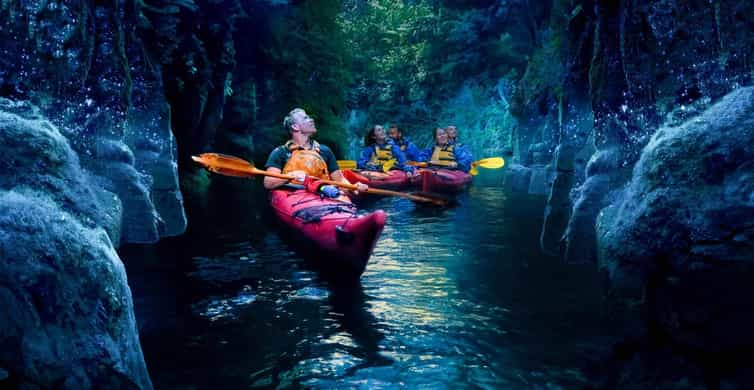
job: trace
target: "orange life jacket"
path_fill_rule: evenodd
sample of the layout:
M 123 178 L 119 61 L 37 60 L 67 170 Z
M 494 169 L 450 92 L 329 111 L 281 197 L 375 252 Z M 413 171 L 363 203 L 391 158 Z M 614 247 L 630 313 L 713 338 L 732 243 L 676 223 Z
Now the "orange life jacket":
M 286 174 L 290 172 L 299 170 L 304 171 L 307 175 L 323 179 L 330 179 L 329 173 L 326 162 L 319 153 L 320 149 L 318 142 L 311 140 L 311 149 L 306 149 L 298 145 L 291 140 L 282 146 L 287 149 L 291 154 L 283 169 L 282 173 Z

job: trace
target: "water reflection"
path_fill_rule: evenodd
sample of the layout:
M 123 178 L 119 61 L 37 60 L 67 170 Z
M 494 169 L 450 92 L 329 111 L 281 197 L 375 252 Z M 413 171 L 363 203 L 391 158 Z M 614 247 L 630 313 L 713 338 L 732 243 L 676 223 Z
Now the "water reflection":
M 299 255 L 275 232 L 257 232 L 241 240 L 238 234 L 214 247 L 184 248 L 190 266 L 183 271 L 184 282 L 167 286 L 164 295 L 175 294 L 179 288 L 184 298 L 176 304 L 190 308 L 177 310 L 185 330 L 171 344 L 149 332 L 142 334 L 145 354 L 156 387 L 294 387 L 317 388 L 348 387 L 366 388 L 407 387 L 453 388 L 458 387 L 514 388 L 571 386 L 582 387 L 587 384 L 576 363 L 585 356 L 583 346 L 593 339 L 599 303 L 599 287 L 588 284 L 593 276 L 581 269 L 568 268 L 538 253 L 537 242 L 543 199 L 506 197 L 499 189 L 473 188 L 452 208 L 425 207 L 402 199 L 379 199 L 364 207 L 390 209 L 388 225 L 360 282 L 348 283 L 328 277 Z M 133 288 L 140 322 L 159 320 L 155 310 L 148 310 L 148 303 L 157 300 L 140 298 L 139 288 Z M 164 364 L 167 356 L 180 355 L 172 364 Z
M 368 364 L 389 364 L 389 360 L 380 354 L 379 342 L 384 339 L 384 335 L 379 328 L 380 324 L 376 317 L 369 311 L 371 304 L 367 303 L 368 299 L 360 282 L 355 283 L 334 283 L 330 284 L 331 295 L 329 301 L 332 308 L 328 315 L 337 319 L 340 331 L 322 342 L 335 341 L 341 345 L 344 337 L 343 332 L 347 333 L 352 339 L 358 349 L 353 350 L 354 354 Z M 340 340 L 335 340 L 331 337 L 340 338 Z

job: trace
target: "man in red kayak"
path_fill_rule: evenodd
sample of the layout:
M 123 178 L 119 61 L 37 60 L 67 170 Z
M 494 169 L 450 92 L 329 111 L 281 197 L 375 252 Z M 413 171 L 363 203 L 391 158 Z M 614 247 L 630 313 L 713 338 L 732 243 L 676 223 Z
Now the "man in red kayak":
M 405 155 L 409 161 L 419 161 L 421 151 L 417 147 L 408 137 L 404 137 L 401 129 L 396 125 L 391 125 L 388 130 L 389 137 L 390 137 Z
M 303 183 L 308 191 L 332 198 L 339 197 L 341 192 L 336 185 L 323 185 L 318 179 L 332 180 L 349 184 L 338 167 L 336 158 L 330 148 L 309 138 L 317 132 L 314 121 L 302 108 L 295 108 L 284 118 L 283 126 L 292 138 L 284 144 L 273 149 L 265 165 L 266 172 L 287 174 L 294 176 L 297 182 Z M 289 183 L 288 180 L 266 176 L 263 181 L 266 189 L 270 190 Z M 362 183 L 357 183 L 358 191 L 364 191 L 369 187 Z
M 444 128 L 439 127 L 435 129 L 434 137 L 435 139 L 435 145 L 425 150 L 421 156 L 421 161 L 426 161 L 431 166 L 449 169 L 458 169 L 468 173 L 472 161 L 469 155 L 461 150 L 457 151 L 455 144 L 448 143 L 448 134 Z

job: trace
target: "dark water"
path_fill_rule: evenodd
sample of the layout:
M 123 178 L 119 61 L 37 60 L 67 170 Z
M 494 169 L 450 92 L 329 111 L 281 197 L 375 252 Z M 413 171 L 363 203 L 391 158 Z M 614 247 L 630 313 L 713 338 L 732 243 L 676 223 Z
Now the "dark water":
M 147 364 L 156 388 L 341 387 L 372 388 L 396 387 L 459 388 L 568 388 L 589 385 L 585 369 L 594 358 L 600 334 L 600 287 L 594 266 L 569 266 L 540 254 L 537 244 L 544 198 L 506 194 L 499 188 L 476 188 L 461 196 L 458 206 L 448 209 L 421 207 L 401 199 L 383 199 L 366 206 L 390 211 L 388 223 L 360 283 L 352 285 L 333 284 L 321 279 L 316 270 L 298 256 L 275 230 L 267 230 L 266 215 L 219 229 L 216 234 L 150 248 L 126 248 L 121 252 L 128 269 Z

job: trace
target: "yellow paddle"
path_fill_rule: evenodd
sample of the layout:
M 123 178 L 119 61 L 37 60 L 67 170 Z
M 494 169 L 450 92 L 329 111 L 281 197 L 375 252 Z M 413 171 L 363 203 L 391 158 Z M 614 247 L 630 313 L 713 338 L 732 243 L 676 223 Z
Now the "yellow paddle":
M 479 174 L 477 167 L 488 169 L 498 169 L 504 167 L 504 159 L 501 157 L 491 157 L 482 159 L 472 162 L 470 171 L 469 172 L 470 174 L 475 176 Z M 429 164 L 426 162 L 420 162 L 410 161 L 405 164 L 418 167 L 427 167 Z
M 503 167 L 505 163 L 504 159 L 501 157 L 493 157 L 489 158 L 486 158 L 478 160 L 472 163 L 469 173 L 474 176 L 478 175 L 477 167 L 488 169 L 498 169 Z
M 357 169 L 357 162 L 354 160 L 337 160 L 338 165 L 341 170 L 346 169 Z M 395 159 L 391 159 L 386 162 L 382 167 L 383 172 L 388 173 L 392 167 L 395 163 Z
M 228 176 L 249 178 L 258 175 L 275 177 L 292 181 L 295 180 L 295 176 L 269 172 L 258 169 L 250 162 L 233 156 L 215 153 L 205 153 L 198 156 L 192 156 L 192 159 L 212 172 Z M 427 202 L 442 206 L 447 205 L 448 200 L 427 195 L 422 196 L 406 193 L 374 188 L 370 188 L 362 192 L 373 194 L 403 197 L 416 201 Z M 358 189 L 357 185 L 329 180 L 320 179 L 320 182 L 348 189 L 354 190 Z
M 356 169 L 357 167 L 357 162 L 354 160 L 337 160 L 337 163 L 340 169 Z

